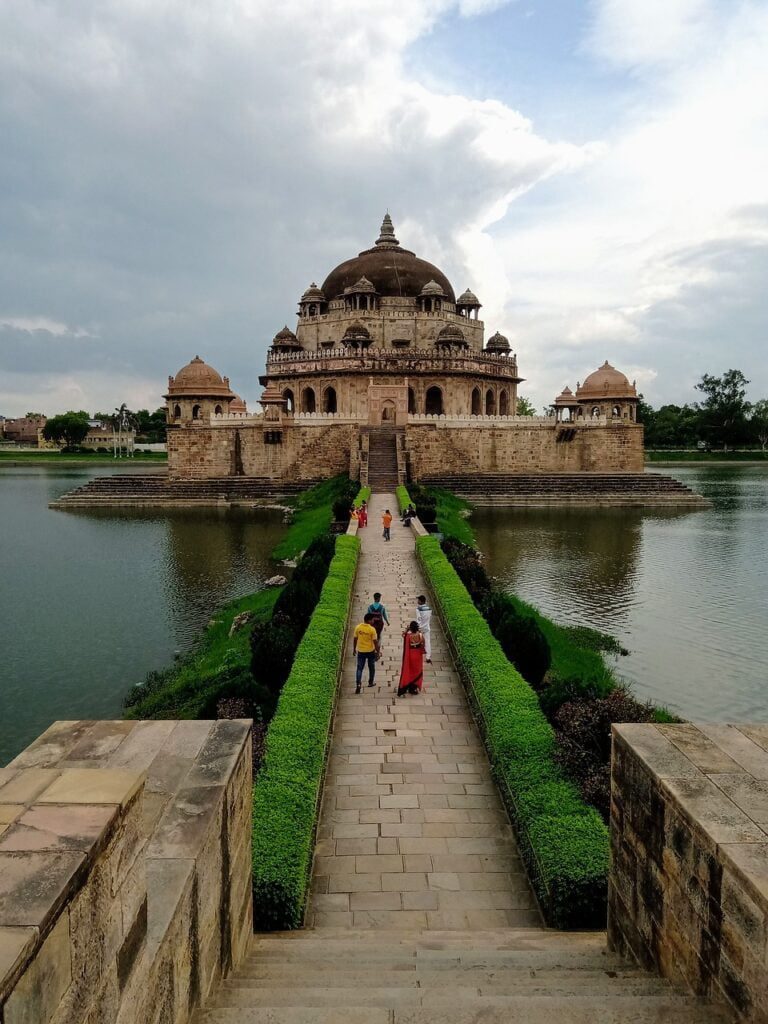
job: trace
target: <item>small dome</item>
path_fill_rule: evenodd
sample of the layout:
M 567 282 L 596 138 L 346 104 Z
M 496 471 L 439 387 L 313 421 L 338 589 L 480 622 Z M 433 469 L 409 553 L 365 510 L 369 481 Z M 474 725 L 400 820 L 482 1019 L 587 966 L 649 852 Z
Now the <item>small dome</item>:
M 442 287 L 435 280 L 431 280 L 425 284 L 420 293 L 420 297 L 429 297 L 433 296 L 442 297 L 446 297 Z
M 169 377 L 168 395 L 187 395 L 193 397 L 229 397 L 232 393 L 230 389 L 228 379 L 223 377 L 213 368 L 202 360 L 198 355 L 193 360 L 178 371 L 175 377 Z
M 354 284 L 344 289 L 344 294 L 375 293 L 376 289 L 372 282 L 363 276 Z
M 240 396 L 236 395 L 230 404 L 229 409 L 230 413 L 238 413 L 245 414 L 247 413 L 247 409 L 245 401 Z
M 575 397 L 570 388 L 567 385 L 555 400 L 555 405 L 573 405 L 575 401 Z
M 486 350 L 492 352 L 510 352 L 510 344 L 508 339 L 499 332 L 497 331 L 488 341 L 486 345 Z
M 300 302 L 325 301 L 325 297 L 323 291 L 319 288 L 315 282 L 312 282 L 308 289 L 301 296 Z
M 343 339 L 344 343 L 355 342 L 370 342 L 371 338 L 370 332 L 367 329 L 360 321 L 354 321 L 346 330 Z
M 435 342 L 436 346 L 450 346 L 454 345 L 466 347 L 467 343 L 463 333 L 459 327 L 453 324 L 448 324 L 441 329 L 438 333 Z
M 456 301 L 457 306 L 475 306 L 480 307 L 481 304 L 476 296 L 470 289 L 466 289 L 458 298 Z
M 273 347 L 278 348 L 289 348 L 300 349 L 301 345 L 295 333 L 285 325 L 274 337 L 272 343 Z
M 577 397 L 581 399 L 600 398 L 638 398 L 635 386 L 630 383 L 626 376 L 606 361 L 602 366 L 587 377 L 581 386 L 577 388 Z

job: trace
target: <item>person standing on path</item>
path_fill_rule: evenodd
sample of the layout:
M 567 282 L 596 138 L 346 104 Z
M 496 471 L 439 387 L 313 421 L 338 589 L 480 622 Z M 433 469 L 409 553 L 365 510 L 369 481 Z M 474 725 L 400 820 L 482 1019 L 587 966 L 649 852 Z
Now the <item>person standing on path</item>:
M 391 541 L 390 533 L 390 529 L 393 517 L 389 509 L 386 509 L 382 517 L 383 533 L 383 537 L 385 541 Z
M 368 686 L 373 688 L 375 676 L 375 664 L 380 651 L 379 638 L 375 628 L 371 623 L 373 616 L 368 612 L 364 617 L 364 621 L 356 626 L 353 635 L 353 656 L 357 658 L 355 694 L 361 694 L 362 677 L 364 666 L 368 664 Z
M 431 665 L 431 624 L 432 610 L 423 594 L 417 598 L 416 620 L 424 641 L 424 653 L 427 663 Z
M 386 608 L 381 601 L 381 593 L 377 592 L 373 594 L 374 602 L 368 606 L 367 615 L 371 617 L 371 624 L 374 628 L 376 632 L 378 641 L 380 641 L 383 628 L 385 623 L 389 626 L 390 622 Z
M 416 621 L 412 621 L 403 635 L 403 653 L 400 678 L 396 696 L 401 697 L 407 694 L 416 695 L 421 692 L 423 681 L 424 638 Z
M 363 501 L 358 512 L 358 519 L 359 527 L 363 528 L 367 526 L 368 513 L 367 510 L 367 505 L 366 501 Z

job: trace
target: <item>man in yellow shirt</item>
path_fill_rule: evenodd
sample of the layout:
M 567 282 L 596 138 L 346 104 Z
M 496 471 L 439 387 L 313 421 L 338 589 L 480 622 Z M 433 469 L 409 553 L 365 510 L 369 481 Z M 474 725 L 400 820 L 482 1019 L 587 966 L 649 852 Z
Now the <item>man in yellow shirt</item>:
M 369 687 L 374 687 L 375 666 L 380 650 L 378 635 L 375 628 L 371 623 L 373 616 L 368 612 L 364 617 L 364 621 L 356 626 L 353 635 L 353 655 L 357 660 L 355 694 L 361 693 L 362 672 L 367 662 L 369 675 L 368 682 Z

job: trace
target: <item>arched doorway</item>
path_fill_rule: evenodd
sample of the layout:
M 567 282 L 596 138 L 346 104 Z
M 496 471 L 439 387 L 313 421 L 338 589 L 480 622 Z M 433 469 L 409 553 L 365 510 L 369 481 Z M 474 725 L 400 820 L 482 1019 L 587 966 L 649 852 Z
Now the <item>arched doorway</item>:
M 396 418 L 396 406 L 394 402 L 390 400 L 382 402 L 381 415 L 382 424 L 394 425 Z
M 504 416 L 509 416 L 509 399 L 507 389 L 502 389 L 499 396 L 499 415 Z
M 221 405 L 217 404 L 215 407 L 214 412 L 215 416 L 222 416 L 223 414 L 223 410 Z
M 288 412 L 293 413 L 295 409 L 294 392 L 290 389 L 285 389 L 283 392 L 283 397 L 286 402 Z
M 335 388 L 329 385 L 326 389 L 323 395 L 323 412 L 329 414 L 335 414 L 337 411 L 337 396 Z
M 591 411 L 591 419 L 598 419 L 601 415 L 601 411 L 600 407 L 594 406 Z
M 175 405 L 173 415 L 176 420 L 180 418 L 181 416 L 181 408 L 179 404 Z
M 489 388 L 486 394 L 485 409 L 485 413 L 488 417 L 496 414 L 496 405 L 494 392 Z
M 193 406 L 192 413 L 192 417 L 194 421 L 200 419 L 201 411 L 201 405 L 197 404 Z
M 307 413 L 314 413 L 316 410 L 316 401 L 314 389 L 309 386 L 302 391 L 302 412 Z
M 443 398 L 441 389 L 435 385 L 427 389 L 425 399 L 425 411 L 427 415 L 443 415 Z
M 410 386 L 408 389 L 408 414 L 416 414 L 417 410 L 416 403 L 416 398 L 414 389 Z
M 471 415 L 476 416 L 482 415 L 482 401 L 480 389 L 476 387 L 472 389 L 471 402 Z

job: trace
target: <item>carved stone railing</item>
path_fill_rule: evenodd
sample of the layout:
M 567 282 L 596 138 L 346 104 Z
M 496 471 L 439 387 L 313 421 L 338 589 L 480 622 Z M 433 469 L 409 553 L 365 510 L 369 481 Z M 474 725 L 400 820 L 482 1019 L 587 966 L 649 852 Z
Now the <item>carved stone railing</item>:
M 384 348 L 370 348 L 363 350 L 336 348 L 330 350 L 310 351 L 306 350 L 282 353 L 269 352 L 267 358 L 267 375 L 275 375 L 284 369 L 293 373 L 315 372 L 328 374 L 336 372 L 380 373 L 389 372 L 405 375 L 409 373 L 460 373 L 484 375 L 518 380 L 516 356 L 484 352 L 441 353 L 432 348 L 411 348 L 403 350 Z

